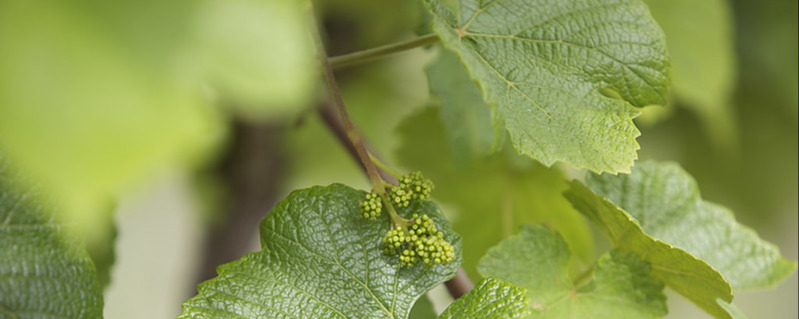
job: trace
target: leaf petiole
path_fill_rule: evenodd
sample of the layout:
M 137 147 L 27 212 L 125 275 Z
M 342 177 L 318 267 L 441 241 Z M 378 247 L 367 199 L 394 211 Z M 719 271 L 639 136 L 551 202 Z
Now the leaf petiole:
M 375 60 L 388 56 L 392 54 L 435 43 L 439 41 L 438 35 L 433 34 L 429 34 L 427 35 L 404 41 L 390 44 L 374 48 L 342 55 L 329 58 L 330 63 L 334 69 L 337 69 L 359 64 Z
M 381 161 L 381 160 L 369 153 L 369 157 L 372 162 L 378 167 L 391 175 L 395 178 L 398 179 L 400 178 L 402 174 L 401 174 L 396 171 L 392 169 L 386 164 Z

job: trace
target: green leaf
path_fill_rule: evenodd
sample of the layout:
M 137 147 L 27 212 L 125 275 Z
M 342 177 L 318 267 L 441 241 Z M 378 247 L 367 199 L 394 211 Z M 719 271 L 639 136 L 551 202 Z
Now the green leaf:
M 691 176 L 676 164 L 647 161 L 634 166 L 632 175 L 588 175 L 586 183 L 595 193 L 608 199 L 630 214 L 646 234 L 684 250 L 706 262 L 721 273 L 735 290 L 768 288 L 774 286 L 792 274 L 796 268 L 796 263 L 783 258 L 776 246 L 763 240 L 751 229 L 736 222 L 733 213 L 727 208 L 702 200 L 697 184 Z
M 489 157 L 478 158 L 459 166 L 448 149 L 444 129 L 434 108 L 429 108 L 423 112 L 405 119 L 397 128 L 404 141 L 395 153 L 400 163 L 411 170 L 420 170 L 436 183 L 436 189 L 432 194 L 434 199 L 451 208 L 453 227 L 458 233 L 470 235 L 464 237 L 464 268 L 474 279 L 478 275 L 476 268 L 480 257 L 491 247 L 518 230 L 523 223 L 545 223 L 561 233 L 574 252 L 573 268 L 591 263 L 594 256 L 593 243 L 587 221 L 563 198 L 562 193 L 567 187 L 564 174 L 555 168 L 548 168 L 527 158 L 514 154 L 510 148 Z
M 668 39 L 667 44 L 672 63 L 672 86 L 674 94 L 681 105 L 696 111 L 716 143 L 728 146 L 735 141 L 736 135 L 733 106 L 729 98 L 736 81 L 736 61 L 732 17 L 727 0 L 692 1 L 688 0 L 644 0 L 650 8 L 652 15 L 662 28 Z
M 102 318 L 103 308 L 103 297 L 94 266 L 81 241 L 75 236 L 74 229 L 56 222 L 53 213 L 49 207 L 41 202 L 42 198 L 37 189 L 27 184 L 27 180 L 9 167 L 4 157 L 0 157 L 0 318 L 13 318 L 17 319 L 38 318 Z
M 468 293 L 457 300 L 446 309 L 440 316 L 441 319 L 456 318 L 482 318 L 489 319 L 512 318 L 522 318 L 529 315 L 529 299 L 526 295 L 526 290 L 494 278 L 485 278 L 479 283 Z
M 196 63 L 206 72 L 202 75 L 219 90 L 233 107 L 251 117 L 260 118 L 296 114 L 309 100 L 317 71 L 314 62 L 314 48 L 310 37 L 304 1 L 282 0 L 204 0 L 199 7 L 192 24 L 195 37 L 191 53 L 198 54 Z
M 504 240 L 497 246 L 489 250 L 480 262 L 479 269 L 483 275 L 497 278 L 527 289 L 527 293 L 531 300 L 532 318 L 659 318 L 666 314 L 665 296 L 662 292 L 664 286 L 661 282 L 650 276 L 650 266 L 633 255 L 616 251 L 604 254 L 597 263 L 592 280 L 583 286 L 573 284 L 568 272 L 569 248 L 559 234 L 544 226 L 525 225 L 519 234 Z
M 487 2 L 476 0 L 461 0 L 458 13 L 452 12 L 436 0 L 425 0 L 426 7 L 434 16 L 432 27 L 446 48 L 457 53 L 474 81 L 481 87 L 484 99 L 493 111 L 494 122 L 507 128 L 516 149 L 547 165 L 560 161 L 599 172 L 627 172 L 637 157 L 636 151 L 639 147 L 635 139 L 640 134 L 631 121 L 639 112 L 629 105 L 665 104 L 668 93 L 668 59 L 664 37 L 645 5 L 639 0 L 556 1 L 552 0 L 498 0 Z
M 723 308 L 728 312 L 732 319 L 748 319 L 748 317 L 737 307 L 734 304 L 725 302 L 722 300 L 718 299 L 717 301 L 719 305 Z
M 717 298 L 729 303 L 733 297 L 731 287 L 721 274 L 706 263 L 683 250 L 647 235 L 635 219 L 606 199 L 594 193 L 578 181 L 573 181 L 570 189 L 565 194 L 566 198 L 582 213 L 594 222 L 597 227 L 608 237 L 616 249 L 635 253 L 645 261 L 651 264 L 652 269 L 651 274 L 679 293 L 687 298 L 712 315 L 718 318 L 729 318 L 726 311 L 716 303 Z
M 177 0 L 168 2 L 148 0 L 134 2 L 88 0 L 63 2 L 4 1 L 0 3 L 0 90 L 0 143 L 9 158 L 38 180 L 45 191 L 64 206 L 58 213 L 73 215 L 66 219 L 101 225 L 108 207 L 119 194 L 135 188 L 154 175 L 170 169 L 197 166 L 223 138 L 225 117 L 211 105 L 223 101 L 252 116 L 285 115 L 295 113 L 309 101 L 317 73 L 312 62 L 313 51 L 305 29 L 306 17 L 302 3 L 289 0 Z
M 107 218 L 102 225 L 88 229 L 86 233 L 86 249 L 96 269 L 99 283 L 102 288 L 107 288 L 111 282 L 111 274 L 116 258 L 115 243 L 118 235 L 118 231 L 114 221 L 114 214 L 104 214 Z
M 416 302 L 413 306 L 408 317 L 410 319 L 433 319 L 438 318 L 431 302 L 427 296 L 421 296 Z
M 438 58 L 427 67 L 426 71 L 430 89 L 430 93 L 438 98 L 441 104 L 440 116 L 444 124 L 448 145 L 456 164 L 463 165 L 473 158 L 488 154 L 491 149 L 503 146 L 505 134 L 504 130 L 495 131 L 491 124 L 491 116 L 490 111 L 483 101 L 480 91 L 465 71 L 457 56 L 447 50 L 440 50 Z
M 62 206 L 57 213 L 69 215 L 66 220 L 96 224 L 103 223 L 113 198 L 157 171 L 194 161 L 220 134 L 220 128 L 206 108 L 199 86 L 192 87 L 170 61 L 177 63 L 179 41 L 174 38 L 185 32 L 182 23 L 187 18 L 181 12 L 185 7 L 142 2 L 134 4 L 122 2 L 47 2 L 3 1 L 0 5 L 0 89 L 0 143 L 9 159 L 37 179 L 44 191 L 55 198 Z
M 457 259 L 448 265 L 425 269 L 420 265 L 410 268 L 400 268 L 397 256 L 384 256 L 381 239 L 390 228 L 387 216 L 377 222 L 365 221 L 359 217 L 359 202 L 366 193 L 340 184 L 325 187 L 314 187 L 293 192 L 272 211 L 260 224 L 262 251 L 249 254 L 236 261 L 220 266 L 218 270 L 219 276 L 198 286 L 199 294 L 184 303 L 181 318 L 254 318 L 277 317 L 349 318 L 354 317 L 385 318 L 406 318 L 417 298 L 444 281 L 454 276 L 460 263 L 460 237 L 453 232 L 437 207 L 430 201 L 418 202 L 397 212 L 406 217 L 414 213 L 424 213 L 432 218 L 444 236 L 456 249 Z

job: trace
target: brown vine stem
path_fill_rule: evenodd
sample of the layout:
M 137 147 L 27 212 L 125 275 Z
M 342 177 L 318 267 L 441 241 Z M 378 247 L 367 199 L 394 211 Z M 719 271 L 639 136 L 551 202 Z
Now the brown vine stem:
M 319 60 L 324 70 L 323 76 L 328 88 L 329 93 L 333 99 L 334 105 L 338 113 L 345 130 L 348 139 L 354 148 L 359 160 L 365 169 L 369 177 L 376 192 L 382 195 L 385 191 L 385 183 L 378 172 L 376 167 L 369 157 L 368 152 L 360 135 L 349 116 L 337 83 L 323 42 L 320 35 L 313 9 L 309 2 L 309 6 L 308 10 L 312 27 L 312 31 L 317 48 Z
M 396 213 L 391 205 L 386 194 L 386 187 L 387 183 L 383 180 L 376 166 L 371 160 L 363 140 L 357 129 L 349 116 L 333 72 L 316 20 L 310 0 L 308 6 L 309 19 L 312 27 L 312 32 L 317 48 L 319 59 L 324 71 L 323 76 L 328 87 L 329 93 L 333 99 L 334 105 L 338 113 L 345 130 L 348 139 L 354 148 L 360 162 L 365 169 L 370 180 L 373 186 L 373 191 L 381 197 L 388 211 L 393 223 L 397 226 L 401 228 L 404 233 L 408 234 L 407 225 L 407 221 Z
M 318 28 L 312 7 L 309 0 L 309 14 L 312 31 L 319 53 L 319 59 L 324 70 L 324 76 L 329 92 L 333 99 L 333 106 L 326 102 L 319 111 L 328 127 L 344 142 L 344 136 L 349 143 L 346 148 L 356 156 L 369 177 L 376 191 L 382 195 L 385 193 L 386 182 L 381 176 L 380 172 L 387 173 L 378 169 L 371 160 L 365 143 L 349 116 L 342 98 Z M 473 288 L 473 284 L 463 269 L 459 268 L 455 277 L 444 283 L 452 298 L 458 299 Z M 339 115 L 336 121 L 333 116 L 332 108 L 335 108 Z M 405 223 L 401 222 L 401 227 L 405 228 Z

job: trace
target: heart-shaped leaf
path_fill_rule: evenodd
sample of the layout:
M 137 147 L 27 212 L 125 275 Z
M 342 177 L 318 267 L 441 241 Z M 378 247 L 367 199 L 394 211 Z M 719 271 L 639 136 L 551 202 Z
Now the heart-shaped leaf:
M 359 214 L 359 202 L 366 193 L 340 184 L 324 187 L 314 187 L 293 192 L 262 221 L 260 226 L 262 251 L 246 255 L 239 260 L 220 266 L 217 277 L 198 285 L 199 294 L 184 303 L 181 318 L 266 318 L 277 317 L 300 318 L 406 318 L 417 298 L 442 282 L 454 276 L 460 263 L 460 237 L 454 232 L 435 204 L 429 201 L 415 202 L 409 206 L 398 210 L 399 215 L 408 216 L 414 213 L 427 214 L 456 250 L 456 259 L 450 264 L 427 269 L 420 265 L 409 268 L 401 268 L 397 257 L 384 255 L 381 240 L 390 227 L 386 216 L 375 222 L 362 220 Z
M 598 0 L 586 1 L 568 0 L 460 0 L 458 11 L 453 13 L 438 0 L 425 0 L 426 7 L 434 16 L 432 27 L 446 48 L 458 54 L 472 78 L 482 90 L 484 100 L 493 110 L 494 123 L 506 127 L 516 149 L 547 165 L 560 161 L 599 172 L 628 172 L 637 156 L 636 151 L 639 147 L 635 139 L 640 134 L 631 119 L 639 113 L 631 105 L 665 104 L 668 93 L 668 58 L 663 34 L 651 16 L 645 4 L 638 0 Z

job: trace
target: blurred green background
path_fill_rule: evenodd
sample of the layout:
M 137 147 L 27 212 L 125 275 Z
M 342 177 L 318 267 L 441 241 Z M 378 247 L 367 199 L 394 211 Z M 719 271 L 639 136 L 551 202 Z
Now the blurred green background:
M 94 225 L 98 267 L 111 270 L 106 293 L 106 318 L 172 318 L 180 312 L 180 304 L 195 293 L 195 284 L 214 275 L 215 266 L 258 249 L 257 222 L 291 190 L 312 185 L 340 182 L 367 190 L 368 180 L 316 113 L 311 46 L 294 1 L 268 0 L 141 1 L 129 4 L 88 0 L 63 3 L 33 3 L 11 0 L 0 2 L 0 148 L 65 202 L 65 211 Z M 642 131 L 640 158 L 677 161 L 698 180 L 705 199 L 731 207 L 739 221 L 756 229 L 761 237 L 777 244 L 788 259 L 798 259 L 799 171 L 799 82 L 796 1 L 646 0 L 665 32 L 674 61 L 672 104 L 664 107 L 648 107 L 638 123 Z M 462 230 L 483 222 L 457 201 L 458 194 L 485 193 L 499 185 L 522 185 L 532 199 L 549 191 L 518 176 L 551 176 L 557 174 L 505 153 L 464 165 L 451 163 L 450 148 L 430 146 L 444 126 L 428 113 L 436 113 L 437 101 L 429 97 L 425 67 L 437 57 L 438 46 L 411 50 L 376 62 L 337 71 L 342 93 L 353 118 L 374 149 L 390 164 L 407 169 L 438 167 L 439 178 L 462 176 L 464 183 L 438 182 L 451 188 L 435 197 Z M 330 55 L 342 54 L 407 39 L 426 31 L 424 11 L 412 0 L 326 0 L 314 2 L 321 17 Z M 752 318 L 798 318 L 796 273 L 774 291 L 737 293 L 735 303 Z M 669 318 L 710 318 L 696 307 L 671 292 Z M 533 212 L 563 207 L 557 202 L 521 201 L 518 205 Z M 496 195 L 483 201 L 485 211 L 504 209 Z M 441 291 L 431 293 L 441 310 Z M 499 239 L 498 232 L 477 238 Z M 575 236 L 569 243 L 586 242 Z

